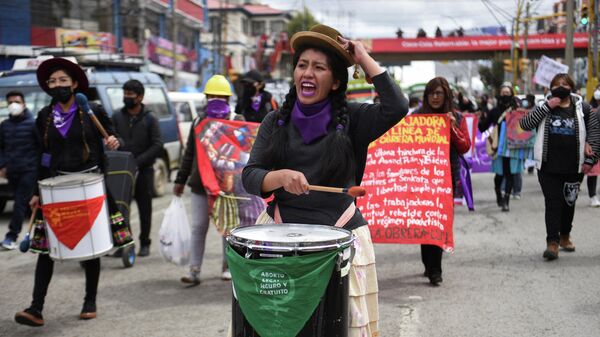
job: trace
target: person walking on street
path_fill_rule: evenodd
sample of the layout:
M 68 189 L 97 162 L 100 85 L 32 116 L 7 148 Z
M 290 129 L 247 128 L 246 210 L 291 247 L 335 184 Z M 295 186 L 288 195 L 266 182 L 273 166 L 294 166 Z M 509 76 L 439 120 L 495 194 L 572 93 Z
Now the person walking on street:
M 138 170 L 135 185 L 134 198 L 138 207 L 140 222 L 140 248 L 137 256 L 149 256 L 151 241 L 150 237 L 152 216 L 152 205 L 154 174 L 153 164 L 162 151 L 163 144 L 160 131 L 158 119 L 150 112 L 142 102 L 144 98 L 144 85 L 137 80 L 129 80 L 123 84 L 123 99 L 124 107 L 112 116 L 116 132 L 122 144 L 120 150 L 132 152 L 135 158 Z
M 537 128 L 538 134 L 535 144 L 534 157 L 538 171 L 538 178 L 545 200 L 546 248 L 542 256 L 548 260 L 554 260 L 558 258 L 560 248 L 567 252 L 575 252 L 575 247 L 571 240 L 571 233 L 576 201 L 584 173 L 588 172 L 597 160 L 597 156 L 600 152 L 600 123 L 595 115 L 591 113 L 589 105 L 583 101 L 582 97 L 573 93 L 574 82 L 568 74 L 563 73 L 555 75 L 550 84 L 551 94 L 543 105 L 537 106 L 521 119 L 520 125 L 523 130 L 532 130 Z
M 21 231 L 24 219 L 29 208 L 28 204 L 32 196 L 37 180 L 38 159 L 41 148 L 41 139 L 35 125 L 35 120 L 31 112 L 27 109 L 23 94 L 18 91 L 7 92 L 6 98 L 8 106 L 9 118 L 0 123 L 0 177 L 6 177 L 14 196 L 14 203 L 12 216 L 8 227 L 9 229 L 2 244 L 3 248 L 9 250 L 15 249 L 18 236 Z
M 600 200 L 597 195 L 597 175 L 587 175 L 587 181 L 588 193 L 590 200 L 590 207 L 600 207 Z M 591 99 L 590 100 L 591 112 L 595 114 L 597 118 L 599 117 L 598 112 L 598 107 L 600 103 L 600 85 L 598 85 L 595 90 Z M 597 170 L 592 170 L 590 174 L 594 171 Z
M 89 83 L 84 71 L 77 64 L 62 58 L 52 58 L 41 63 L 37 70 L 37 78 L 39 86 L 52 97 L 52 102 L 38 113 L 35 123 L 42 140 L 42 150 L 36 159 L 40 180 L 63 174 L 87 172 L 105 173 L 105 159 L 104 148 L 112 150 L 119 148 L 119 142 L 115 136 L 111 121 L 102 107 L 92 103 L 91 110 L 108 134 L 108 138 L 103 138 L 89 115 L 75 103 L 75 92 L 87 93 Z M 15 321 L 20 324 L 37 327 L 44 325 L 42 313 L 48 288 L 54 271 L 54 262 L 47 252 L 38 254 L 34 280 L 33 297 L 30 307 L 15 314 Z M 84 320 L 96 318 L 96 298 L 101 269 L 100 257 L 82 261 L 86 279 L 84 303 L 79 317 Z M 33 210 L 40 208 L 39 191 L 36 185 L 30 205 Z
M 242 95 L 235 108 L 235 113 L 243 115 L 245 121 L 259 123 L 263 120 L 267 113 L 278 108 L 277 104 L 271 93 L 265 90 L 265 83 L 261 74 L 257 70 L 252 70 L 245 74 L 241 81 L 243 85 Z
M 493 125 L 497 128 L 491 133 L 496 135 L 496 144 L 492 145 L 494 153 L 489 154 L 493 156 L 492 166 L 492 170 L 495 174 L 494 181 L 494 186 L 497 204 L 503 212 L 508 212 L 511 193 L 513 188 L 514 179 L 513 175 L 519 173 L 523 170 L 525 160 L 532 156 L 532 147 L 516 147 L 510 146 L 509 134 L 511 134 L 511 128 L 517 126 L 508 124 L 509 116 L 518 106 L 511 83 L 505 82 L 500 88 L 500 93 L 497 106 L 486 115 L 482 115 L 482 117 L 478 124 L 479 132 L 483 132 Z M 504 192 L 502 188 L 503 181 L 505 185 Z
M 195 127 L 205 118 L 197 117 L 192 123 L 188 137 L 186 148 L 173 188 L 174 195 L 179 196 L 183 194 L 186 181 L 191 190 L 191 253 L 189 273 L 181 278 L 182 283 L 195 285 L 200 284 L 200 274 L 204 255 L 206 238 L 209 225 L 209 203 L 207 194 L 202 182 L 202 176 L 198 169 L 197 158 Z M 205 108 L 205 117 L 229 120 L 231 112 L 229 110 L 229 99 L 232 95 L 231 85 L 223 75 L 214 75 L 207 82 L 204 90 L 208 103 Z M 222 256 L 222 279 L 227 280 L 232 279 L 226 261 L 224 251 Z M 227 244 L 223 237 L 222 244 L 224 250 Z
M 450 153 L 450 164 L 453 193 L 455 197 L 462 197 L 462 192 L 460 182 L 460 172 L 461 166 L 459 156 L 465 153 L 470 149 L 471 143 L 465 119 L 460 112 L 453 111 L 453 101 L 452 92 L 446 79 L 442 77 L 436 77 L 429 81 L 425 88 L 423 96 L 423 106 L 412 114 L 447 114 L 451 122 Z M 442 260 L 443 250 L 440 246 L 423 244 L 421 247 L 421 256 L 425 269 L 424 276 L 429 278 L 431 285 L 437 286 L 443 281 L 442 274 Z

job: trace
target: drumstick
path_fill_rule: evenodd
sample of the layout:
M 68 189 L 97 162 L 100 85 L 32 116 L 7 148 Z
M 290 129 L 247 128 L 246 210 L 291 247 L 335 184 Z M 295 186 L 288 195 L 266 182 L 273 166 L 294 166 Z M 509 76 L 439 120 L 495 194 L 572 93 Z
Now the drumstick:
M 308 185 L 308 189 L 312 191 L 316 191 L 334 193 L 338 193 L 347 194 L 351 196 L 356 197 L 365 196 L 366 192 L 365 188 L 360 186 L 353 186 L 349 188 L 342 188 L 330 187 L 315 185 Z
M 30 246 L 30 235 L 33 225 L 35 218 L 35 217 L 37 211 L 37 207 L 32 210 L 32 214 L 30 218 L 28 226 L 28 230 L 24 238 L 19 245 L 19 250 L 24 253 L 28 251 Z
M 105 129 L 97 118 L 94 113 L 91 109 L 89 105 L 87 97 L 83 94 L 78 92 L 75 96 L 76 102 L 79 107 L 85 112 L 88 113 L 89 116 L 101 134 L 102 134 L 103 138 L 108 138 L 109 136 Z

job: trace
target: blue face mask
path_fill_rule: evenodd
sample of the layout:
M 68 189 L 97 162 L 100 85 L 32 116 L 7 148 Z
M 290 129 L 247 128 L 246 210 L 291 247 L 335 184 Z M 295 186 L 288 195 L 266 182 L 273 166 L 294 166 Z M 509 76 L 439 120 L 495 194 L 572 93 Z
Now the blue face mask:
M 210 118 L 225 119 L 229 116 L 230 110 L 229 104 L 226 100 L 218 98 L 208 99 L 208 103 L 205 109 L 206 116 Z

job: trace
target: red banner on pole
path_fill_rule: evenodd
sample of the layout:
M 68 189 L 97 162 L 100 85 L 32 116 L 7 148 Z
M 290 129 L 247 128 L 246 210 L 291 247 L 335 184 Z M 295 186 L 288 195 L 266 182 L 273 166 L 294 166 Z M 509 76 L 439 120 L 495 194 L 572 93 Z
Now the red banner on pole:
M 398 124 L 370 145 L 365 173 L 361 184 L 367 189 L 367 196 L 358 200 L 358 206 L 369 225 L 373 241 L 379 243 L 428 244 L 436 245 L 448 251 L 452 251 L 454 247 L 452 226 L 453 222 L 453 200 L 452 181 L 449 157 L 450 127 L 448 118 L 444 115 L 412 115 L 406 117 Z
M 42 210 L 44 218 L 60 242 L 70 249 L 74 249 L 83 237 L 89 232 L 93 225 L 104 204 L 105 196 L 103 195 L 92 199 L 76 201 L 51 203 L 42 206 Z

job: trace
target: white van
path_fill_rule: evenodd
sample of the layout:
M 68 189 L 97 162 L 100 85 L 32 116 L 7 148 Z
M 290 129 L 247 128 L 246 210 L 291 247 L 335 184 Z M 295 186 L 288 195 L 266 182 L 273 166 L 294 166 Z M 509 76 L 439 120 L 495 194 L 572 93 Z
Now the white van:
M 204 113 L 204 108 L 207 103 L 206 97 L 203 93 L 175 92 L 168 92 L 169 99 L 172 103 L 177 116 L 179 129 L 183 146 L 187 145 L 186 144 L 192 121 L 199 115 L 203 117 Z

